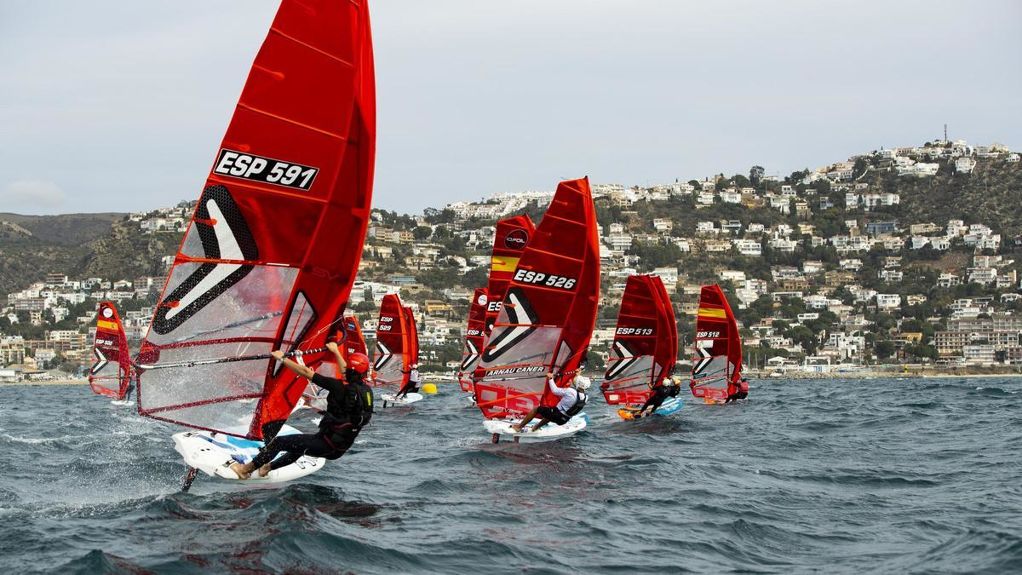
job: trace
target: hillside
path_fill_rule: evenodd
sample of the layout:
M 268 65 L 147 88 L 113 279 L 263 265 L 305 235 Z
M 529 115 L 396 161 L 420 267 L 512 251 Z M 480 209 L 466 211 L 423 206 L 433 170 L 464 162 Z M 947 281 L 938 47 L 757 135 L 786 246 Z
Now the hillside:
M 50 244 L 69 246 L 78 246 L 99 238 L 107 233 L 114 222 L 124 219 L 127 214 L 119 213 L 93 213 L 44 216 L 23 215 L 10 213 L 0 213 L 0 227 L 5 223 L 12 224 L 27 232 L 40 241 Z
M 1002 159 L 980 160 L 971 174 L 956 173 L 950 162 L 942 162 L 938 174 L 929 178 L 900 176 L 892 172 L 870 172 L 860 180 L 869 183 L 880 191 L 901 194 L 900 205 L 874 210 L 878 217 L 886 214 L 903 221 L 944 223 L 951 217 L 962 219 L 967 223 L 982 222 L 1009 238 L 1022 234 L 1022 162 L 1010 163 Z
M 137 222 L 127 221 L 127 214 L 109 213 L 48 216 L 30 216 L 5 213 L 0 215 L 0 296 L 25 287 L 44 278 L 47 273 L 63 273 L 73 277 L 133 278 L 139 275 L 157 275 L 161 273 L 159 258 L 174 253 L 180 240 L 180 234 L 174 233 L 143 234 Z

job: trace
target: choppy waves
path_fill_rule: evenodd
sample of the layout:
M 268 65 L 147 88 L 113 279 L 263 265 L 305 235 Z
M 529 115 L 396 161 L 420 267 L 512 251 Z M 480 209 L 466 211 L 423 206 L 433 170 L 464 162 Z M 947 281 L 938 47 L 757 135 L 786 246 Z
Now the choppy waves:
M 675 417 L 622 423 L 597 399 L 587 409 L 592 421 L 587 432 L 555 444 L 491 446 L 479 423 L 479 417 L 451 386 L 413 407 L 382 411 L 349 454 L 303 482 L 276 488 L 252 488 L 200 476 L 190 494 L 178 490 L 184 470 L 168 440 L 173 428 L 140 418 L 81 387 L 0 387 L 0 565 L 18 573 L 250 573 L 663 572 L 1009 572 L 1022 570 L 1022 480 L 1017 452 L 1022 436 L 1022 380 L 981 379 L 759 382 L 746 405 L 706 407 L 691 401 Z

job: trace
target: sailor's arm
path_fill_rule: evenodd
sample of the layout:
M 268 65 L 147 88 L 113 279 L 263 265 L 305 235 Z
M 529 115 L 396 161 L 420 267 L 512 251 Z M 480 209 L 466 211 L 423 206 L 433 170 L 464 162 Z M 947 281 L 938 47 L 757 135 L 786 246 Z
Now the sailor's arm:
M 312 378 L 315 372 L 307 366 L 296 362 L 291 359 L 284 356 L 284 352 L 281 350 L 276 350 L 271 352 L 271 356 L 292 371 L 308 379 Z
M 334 356 L 339 369 L 342 374 L 346 370 L 347 364 L 336 342 L 329 341 L 325 345 L 326 349 L 330 351 Z
M 566 388 L 562 388 L 556 385 L 555 379 L 553 373 L 549 372 L 547 374 L 547 382 L 550 392 L 559 397 L 563 397 L 567 392 Z

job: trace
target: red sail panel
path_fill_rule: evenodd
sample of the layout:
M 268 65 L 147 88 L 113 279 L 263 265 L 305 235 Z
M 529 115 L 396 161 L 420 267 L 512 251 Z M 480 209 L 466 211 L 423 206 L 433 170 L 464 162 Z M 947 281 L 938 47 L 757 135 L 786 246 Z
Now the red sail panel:
M 403 321 L 405 321 L 407 338 L 406 348 L 408 351 L 406 363 L 406 369 L 410 369 L 411 365 L 417 365 L 419 360 L 419 351 L 418 328 L 414 313 L 410 307 L 404 305 L 403 310 Z
M 545 386 L 545 373 L 550 370 L 559 373 L 557 384 L 563 387 L 569 385 L 585 355 L 596 319 L 600 282 L 599 252 L 596 216 L 588 179 L 561 182 L 542 221 L 522 254 L 505 295 L 499 316 L 488 338 L 476 373 L 475 398 L 485 417 L 494 418 L 523 415 L 537 405 L 555 405 L 558 399 Z
M 139 411 L 143 415 L 188 426 L 258 439 L 275 435 L 307 385 L 271 359 L 232 361 L 238 357 L 262 356 L 274 349 L 307 349 L 321 347 L 342 316 L 358 265 L 369 213 L 375 151 L 375 82 L 367 1 L 283 0 L 253 65 L 172 268 L 137 361 L 147 369 L 139 375 Z
M 458 380 L 463 391 L 469 392 L 473 391 L 472 375 L 479 362 L 485 341 L 486 312 L 488 300 L 486 288 L 476 288 L 470 303 L 468 320 L 464 338 L 465 342 L 461 361 L 457 374 Z
M 661 279 L 657 276 L 658 281 L 654 281 L 654 286 L 659 293 L 660 307 L 660 315 L 659 319 L 663 322 L 661 332 L 669 333 L 669 340 L 658 342 L 657 357 L 662 359 L 662 364 L 668 367 L 665 377 L 671 376 L 676 368 L 679 349 L 678 327 L 673 303 Z
M 402 386 L 407 383 L 409 370 L 408 366 L 409 360 L 408 336 L 407 332 L 408 326 L 403 307 L 398 294 L 386 294 L 382 300 L 377 328 L 377 336 L 376 349 L 374 356 L 374 384 L 379 385 L 393 385 Z
M 535 226 L 528 215 L 523 214 L 497 221 L 492 251 L 490 272 L 487 289 L 487 304 L 485 326 L 487 336 L 497 319 L 505 293 L 525 248 L 535 232 Z
M 346 360 L 354 353 L 360 353 L 367 354 L 367 349 L 358 318 L 352 315 L 345 315 L 341 323 L 341 327 L 338 337 L 340 351 Z M 325 402 L 327 391 L 314 384 L 309 382 L 302 397 L 306 404 L 321 409 L 325 409 Z M 332 358 L 330 353 L 321 355 L 322 361 L 315 370 L 329 377 L 341 378 L 343 374 L 338 365 Z
M 346 360 L 354 353 L 360 353 L 368 355 L 367 346 L 357 317 L 353 315 L 346 315 L 342 321 L 343 353 Z
M 614 339 L 611 350 L 610 361 L 602 387 L 607 404 L 643 404 L 649 397 L 655 387 L 662 385 L 663 379 L 669 375 L 676 361 L 676 326 L 670 302 L 663 299 L 666 292 L 659 276 L 633 275 L 628 278 L 620 307 Z M 670 331 L 674 325 L 674 338 Z
M 721 400 L 727 398 L 729 385 L 739 381 L 741 377 L 741 362 L 742 354 L 740 336 L 734 315 L 721 288 L 715 284 L 702 287 L 697 315 L 695 345 L 696 355 L 693 359 L 693 365 L 690 386 L 694 397 L 703 397 L 715 400 Z
M 96 330 L 93 349 L 94 362 L 91 367 L 88 379 L 94 393 L 119 400 L 123 400 L 128 390 L 133 372 L 129 347 L 123 325 L 113 302 L 104 301 L 99 304 L 97 313 Z

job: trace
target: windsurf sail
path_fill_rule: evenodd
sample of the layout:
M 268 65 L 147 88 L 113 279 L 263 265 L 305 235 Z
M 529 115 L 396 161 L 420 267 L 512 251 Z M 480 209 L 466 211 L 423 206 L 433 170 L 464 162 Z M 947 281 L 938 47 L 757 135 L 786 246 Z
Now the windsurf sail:
M 607 404 L 644 404 L 657 386 L 672 373 L 677 357 L 677 326 L 672 306 L 661 279 L 654 275 L 633 275 L 628 278 L 619 311 L 614 339 L 611 350 L 610 361 L 602 388 Z
M 528 215 L 523 214 L 497 221 L 491 256 L 491 263 L 487 289 L 487 303 L 485 325 L 486 335 L 490 333 L 500 311 L 503 298 L 525 248 L 535 233 L 535 226 Z
M 375 97 L 373 56 L 367 1 L 283 0 L 253 65 L 174 262 L 139 355 L 139 413 L 145 416 L 197 428 L 257 439 L 274 437 L 305 389 L 306 382 L 266 355 L 273 349 L 298 350 L 320 348 L 341 319 L 358 266 L 369 214 L 375 150 Z M 306 356 L 310 367 L 319 360 Z
M 358 319 L 353 315 L 345 315 L 341 323 L 341 328 L 336 336 L 339 348 L 346 361 L 353 353 L 360 353 L 367 354 L 367 349 Z M 318 409 L 326 409 L 326 398 L 329 392 L 310 382 L 307 385 L 306 389 L 302 396 L 302 400 L 306 406 Z M 340 379 L 344 375 L 336 361 L 330 356 L 333 354 L 325 354 L 322 362 L 316 370 L 326 376 Z
M 405 310 L 397 294 L 386 294 L 382 301 L 378 320 L 376 346 L 373 365 L 375 374 L 373 382 L 377 385 L 393 385 L 402 386 L 408 381 L 411 347 L 409 339 L 409 323 L 406 317 Z
M 104 300 L 98 305 L 93 352 L 93 361 L 88 379 L 94 393 L 120 400 L 124 399 L 129 389 L 133 375 L 130 352 L 124 328 L 114 303 Z
M 364 337 L 362 333 L 361 326 L 356 316 L 352 315 L 346 315 L 342 322 L 342 352 L 346 360 L 354 353 L 360 353 L 368 355 L 367 346 Z
M 736 384 L 741 378 L 742 354 L 740 335 L 735 317 L 721 288 L 715 284 L 702 287 L 697 315 L 695 345 L 696 357 L 694 357 L 690 386 L 693 396 L 721 400 L 728 398 L 728 384 Z
M 403 306 L 402 310 L 403 314 L 403 321 L 405 321 L 407 337 L 407 358 L 405 367 L 409 372 L 412 365 L 417 365 L 419 360 L 419 351 L 418 328 L 414 313 L 411 308 L 407 306 Z
M 464 348 L 457 376 L 462 390 L 468 392 L 473 390 L 472 375 L 478 364 L 485 341 L 484 335 L 487 305 L 487 288 L 477 288 L 472 297 L 469 308 L 469 313 L 464 340 Z
M 556 385 L 568 386 L 585 356 L 595 323 L 600 283 L 600 266 L 596 215 L 587 177 L 560 183 L 547 211 L 522 253 L 510 280 L 497 320 L 487 339 L 476 375 L 475 395 L 478 406 L 487 419 L 523 415 L 537 405 L 555 405 L 558 398 L 550 393 L 545 383 L 545 373 L 551 371 L 557 373 Z

